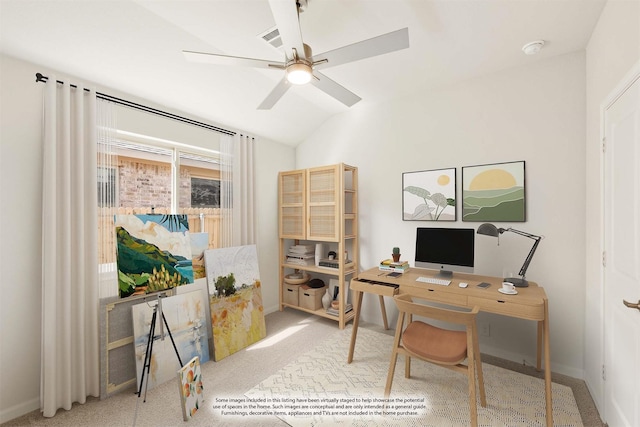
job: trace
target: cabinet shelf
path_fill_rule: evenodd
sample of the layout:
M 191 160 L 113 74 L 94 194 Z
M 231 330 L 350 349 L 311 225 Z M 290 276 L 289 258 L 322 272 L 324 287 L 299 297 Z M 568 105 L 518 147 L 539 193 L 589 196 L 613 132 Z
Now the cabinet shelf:
M 280 311 L 287 307 L 303 311 L 337 321 L 341 330 L 354 316 L 354 312 L 341 313 L 337 316 L 328 313 L 322 308 L 315 310 L 292 304 L 290 298 L 285 303 L 283 291 L 285 275 L 293 270 L 303 271 L 336 278 L 340 306 L 345 307 L 348 302 L 348 295 L 344 295 L 348 287 L 348 280 L 358 274 L 359 247 L 357 222 L 358 218 L 357 197 L 358 180 L 356 167 L 343 164 L 281 172 L 279 174 L 279 223 L 280 287 L 279 293 Z M 349 262 L 340 261 L 339 268 L 292 264 L 286 262 L 286 254 L 290 246 L 302 243 L 310 245 L 322 242 L 324 249 L 335 251 L 340 258 L 342 254 L 348 254 Z M 321 258 L 326 258 L 327 254 L 323 253 Z
M 304 271 L 337 276 L 341 274 L 338 268 L 315 266 L 316 265 L 310 266 L 299 265 L 287 263 L 283 263 L 282 266 L 283 268 L 299 270 Z M 354 262 L 350 262 L 345 266 L 343 274 L 348 276 L 357 272 L 356 267 Z
M 339 320 L 339 316 L 337 316 L 327 313 L 325 309 L 323 308 L 316 310 L 311 310 L 306 308 L 291 304 L 286 303 L 282 303 L 282 307 L 287 307 L 309 313 L 319 316 L 334 320 Z M 355 310 L 352 310 L 344 314 L 345 322 L 347 322 L 353 319 L 355 315 Z

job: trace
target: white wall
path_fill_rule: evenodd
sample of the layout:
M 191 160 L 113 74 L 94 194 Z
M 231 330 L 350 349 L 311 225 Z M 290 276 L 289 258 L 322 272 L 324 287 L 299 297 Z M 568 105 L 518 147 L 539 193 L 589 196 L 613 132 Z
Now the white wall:
M 600 168 L 601 152 L 600 132 L 602 104 L 622 79 L 640 59 L 640 1 L 630 1 L 610 0 L 606 5 L 594 30 L 586 50 L 586 89 L 587 93 L 586 118 L 586 169 L 585 182 L 588 190 L 585 195 L 586 205 L 586 311 L 585 322 L 585 381 L 601 414 L 604 415 L 604 383 L 602 379 L 603 353 L 603 294 L 601 277 L 601 244 L 600 239 L 602 227 L 601 182 L 601 172 Z
M 35 83 L 35 72 L 51 75 L 52 71 L 40 66 L 2 55 L 0 59 L 0 174 L 0 243 L 0 257 L 5 267 L 0 278 L 0 423 L 4 422 L 39 408 L 41 333 L 41 208 L 42 174 L 41 117 L 43 84 Z M 256 175 L 258 215 L 258 248 L 265 312 L 276 311 L 278 306 L 277 241 L 277 171 L 294 168 L 295 160 L 294 148 L 259 138 L 256 143 L 257 165 Z M 196 129 L 177 125 L 161 133 L 168 139 L 194 143 L 202 134 Z M 100 91 L 177 114 L 182 113 L 104 88 L 97 88 Z M 159 124 L 149 115 L 141 115 L 139 125 L 145 125 L 134 129 L 143 133 L 147 129 L 158 129 Z M 61 73 L 57 73 L 59 78 L 65 76 Z M 182 129 L 174 133 L 176 127 Z
M 278 172 L 295 169 L 295 152 L 293 148 L 279 144 L 264 144 L 259 140 L 256 146 L 256 164 L 259 168 L 256 180 L 256 192 L 258 199 L 256 203 L 259 265 L 260 273 L 263 289 L 263 302 L 265 314 L 279 310 L 279 249 L 278 226 L 278 200 L 277 195 L 278 183 L 277 178 Z
M 0 256 L 10 268 L 5 268 L 0 279 L 0 382 L 0 421 L 4 421 L 39 407 L 41 306 L 41 204 L 42 158 L 41 135 L 42 85 L 35 84 L 35 72 L 40 71 L 3 56 L 0 66 L 0 185 L 1 206 L 0 215 Z
M 435 223 L 402 221 L 402 172 L 457 167 L 458 201 L 461 194 L 461 166 L 526 160 L 527 219 L 525 223 L 501 224 L 544 236 L 526 276 L 544 287 L 550 302 L 552 370 L 579 378 L 583 377 L 583 349 L 585 288 L 584 284 L 585 106 L 585 57 L 582 52 L 544 60 L 531 66 L 507 70 L 475 79 L 453 87 L 381 105 L 357 105 L 348 112 L 329 121 L 296 149 L 297 168 L 342 162 L 359 166 L 359 193 L 361 269 L 375 267 L 380 260 L 389 257 L 392 246 L 399 246 L 405 259 L 413 261 L 415 230 L 418 226 L 435 226 Z M 485 313 L 479 319 L 480 324 L 490 323 L 490 337 L 482 337 L 481 351 L 521 362 L 536 363 L 536 325 L 532 322 L 515 320 Z M 534 241 L 510 233 L 502 236 L 500 246 L 496 247 L 496 239 L 480 236 L 476 238 L 476 273 L 502 276 L 503 267 L 518 271 Z M 381 323 L 378 305 L 371 297 L 363 305 L 363 319 Z M 458 205 L 458 222 L 440 223 L 445 226 L 478 228 L 479 223 L 462 222 Z M 397 317 L 393 307 L 392 321 Z

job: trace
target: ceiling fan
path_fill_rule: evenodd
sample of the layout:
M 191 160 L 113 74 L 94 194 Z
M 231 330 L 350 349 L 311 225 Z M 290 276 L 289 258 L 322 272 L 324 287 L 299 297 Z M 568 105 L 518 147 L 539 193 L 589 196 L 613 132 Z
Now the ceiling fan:
M 349 107 L 362 99 L 358 96 L 318 71 L 322 69 L 408 48 L 409 46 L 408 27 L 313 56 L 310 46 L 303 43 L 299 19 L 299 13 L 307 7 L 308 0 L 268 0 L 283 43 L 286 61 L 282 62 L 190 51 L 182 51 L 188 61 L 224 65 L 231 65 L 280 70 L 286 71 L 284 77 L 257 108 L 265 110 L 271 109 L 293 84 L 301 85 L 309 82 L 322 91 Z

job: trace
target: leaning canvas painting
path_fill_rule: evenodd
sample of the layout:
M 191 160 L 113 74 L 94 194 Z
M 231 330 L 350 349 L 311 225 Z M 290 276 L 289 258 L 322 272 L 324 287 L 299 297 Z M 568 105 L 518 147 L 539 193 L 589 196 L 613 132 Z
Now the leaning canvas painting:
M 189 360 L 196 356 L 204 363 L 210 359 L 209 352 L 206 312 L 199 290 L 178 295 L 159 298 L 162 302 L 161 308 L 156 308 L 156 301 L 142 303 L 132 306 L 135 354 L 136 360 L 137 385 L 139 390 L 142 380 L 142 370 L 148 363 L 148 373 L 144 374 L 145 388 L 150 389 L 175 377 L 176 371 L 182 366 L 182 362 Z M 147 350 L 154 311 L 156 311 L 156 320 L 153 335 L 153 345 L 149 356 L 147 356 Z M 166 325 L 163 320 L 163 315 L 166 320 Z
M 192 260 L 193 276 L 194 280 L 205 277 L 204 251 L 209 248 L 209 233 L 190 233 Z
M 258 341 L 266 336 L 266 330 L 259 274 L 257 252 L 255 244 L 237 247 L 214 249 L 205 251 L 205 262 L 207 279 L 210 293 L 210 308 L 213 336 L 214 360 L 218 361 Z
M 134 295 L 138 295 L 170 289 L 174 287 L 193 282 L 193 274 L 191 245 L 187 215 L 150 215 L 116 215 L 114 220 L 116 233 L 119 294 L 122 298 Z
M 177 372 L 183 417 L 183 421 L 187 421 L 194 416 L 197 411 L 203 405 L 203 386 L 200 362 L 198 357 L 194 357 Z

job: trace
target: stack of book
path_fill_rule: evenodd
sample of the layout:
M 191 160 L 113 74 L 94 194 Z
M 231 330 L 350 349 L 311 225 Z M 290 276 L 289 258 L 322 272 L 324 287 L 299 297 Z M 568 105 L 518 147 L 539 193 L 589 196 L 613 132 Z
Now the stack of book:
M 334 259 L 320 259 L 319 264 L 317 264 L 321 267 L 326 267 L 336 269 L 340 268 L 339 267 L 339 261 Z
M 328 307 L 326 311 L 327 313 L 335 316 L 339 316 L 339 310 L 331 307 Z M 353 310 L 353 307 L 351 303 L 347 303 L 345 309 L 345 313 L 347 313 Z
M 286 263 L 291 264 L 306 266 L 311 266 L 315 264 L 315 252 L 313 245 L 295 245 L 290 247 L 287 253 Z
M 382 261 L 381 261 L 379 266 L 379 270 L 403 273 L 409 270 L 409 265 L 408 261 L 401 261 L 395 262 L 391 259 L 387 259 Z

